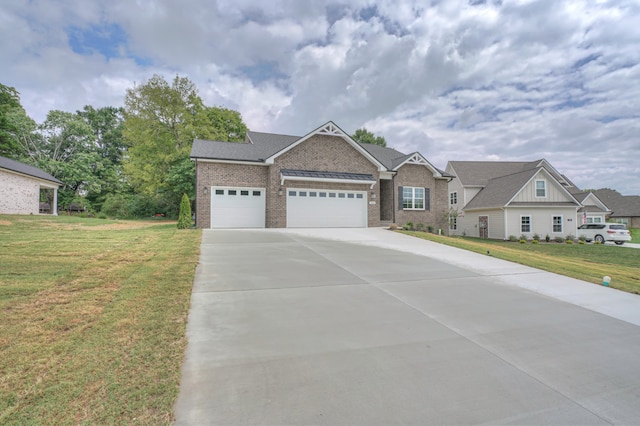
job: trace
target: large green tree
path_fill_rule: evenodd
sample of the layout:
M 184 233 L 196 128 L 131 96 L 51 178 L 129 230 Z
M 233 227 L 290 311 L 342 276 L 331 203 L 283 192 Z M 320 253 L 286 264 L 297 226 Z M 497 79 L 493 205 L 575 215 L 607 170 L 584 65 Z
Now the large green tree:
M 20 138 L 24 131 L 25 126 L 31 130 L 35 129 L 35 122 L 28 117 L 20 102 L 19 92 L 15 88 L 4 85 L 0 83 L 0 156 L 15 158 L 19 158 L 21 154 Z
M 48 113 L 44 122 L 38 126 L 37 131 L 27 136 L 28 143 L 24 145 L 27 161 L 43 169 L 62 181 L 64 185 L 59 192 L 59 203 L 64 209 L 70 203 L 83 197 L 87 193 L 100 187 L 100 176 L 96 171 L 104 167 L 102 159 L 98 154 L 94 142 L 95 138 L 91 127 L 84 119 L 77 114 L 57 110 L 53 110 Z
M 124 177 L 122 161 L 127 152 L 122 133 L 124 120 L 124 109 L 109 106 L 96 109 L 92 106 L 85 106 L 82 111 L 77 111 L 77 115 L 83 119 L 91 128 L 93 133 L 93 146 L 92 150 L 98 158 L 94 165 L 93 172 L 97 181 L 86 192 L 85 196 L 95 210 L 99 210 L 107 197 L 112 194 L 119 194 L 131 192 L 127 181 Z
M 355 133 L 351 137 L 356 141 L 362 143 L 373 144 L 382 146 L 386 148 L 386 141 L 384 137 L 380 136 L 376 136 L 365 128 L 356 129 Z
M 125 98 L 124 124 L 123 135 L 128 147 L 128 156 L 124 165 L 125 174 L 136 191 L 149 196 L 162 198 L 177 211 L 183 193 L 187 193 L 193 200 L 195 194 L 193 166 L 188 160 L 193 140 L 197 138 L 227 141 L 242 141 L 247 130 L 238 112 L 226 109 L 206 107 L 198 94 L 196 87 L 188 78 L 177 76 L 169 83 L 162 76 L 155 75 L 146 82 L 127 90 Z
M 205 112 L 209 121 L 212 126 L 213 133 L 210 137 L 214 140 L 218 141 L 243 142 L 248 129 L 243 121 L 239 112 L 234 110 L 216 107 L 205 107 Z

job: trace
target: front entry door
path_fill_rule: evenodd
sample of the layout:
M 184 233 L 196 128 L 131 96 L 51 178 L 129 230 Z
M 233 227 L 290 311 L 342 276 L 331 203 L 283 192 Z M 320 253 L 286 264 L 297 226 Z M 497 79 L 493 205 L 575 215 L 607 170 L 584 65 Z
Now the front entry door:
M 488 216 L 479 216 L 479 237 L 483 239 L 487 239 L 488 237 Z

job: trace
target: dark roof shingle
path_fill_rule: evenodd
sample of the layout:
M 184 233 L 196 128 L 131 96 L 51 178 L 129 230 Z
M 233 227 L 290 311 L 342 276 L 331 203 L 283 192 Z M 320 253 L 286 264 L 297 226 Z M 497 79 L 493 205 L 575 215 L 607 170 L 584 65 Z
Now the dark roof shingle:
M 55 183 L 63 186 L 63 182 L 62 182 L 51 175 L 36 167 L 4 157 L 0 157 L 0 168 L 8 170 L 37 178 Z

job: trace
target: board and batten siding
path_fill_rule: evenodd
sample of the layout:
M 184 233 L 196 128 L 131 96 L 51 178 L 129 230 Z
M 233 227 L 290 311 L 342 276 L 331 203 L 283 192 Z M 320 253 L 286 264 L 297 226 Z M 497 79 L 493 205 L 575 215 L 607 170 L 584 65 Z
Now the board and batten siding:
M 539 176 L 531 180 L 512 201 L 515 202 L 538 202 L 542 201 L 549 202 L 564 202 L 573 201 L 555 182 L 555 181 L 541 174 Z M 536 181 L 544 179 L 546 187 L 546 197 L 536 197 Z

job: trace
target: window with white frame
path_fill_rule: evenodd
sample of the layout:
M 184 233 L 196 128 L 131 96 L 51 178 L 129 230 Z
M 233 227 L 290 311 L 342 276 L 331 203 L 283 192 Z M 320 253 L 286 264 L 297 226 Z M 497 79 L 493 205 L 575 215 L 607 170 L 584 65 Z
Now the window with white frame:
M 402 205 L 404 210 L 424 210 L 425 203 L 425 189 L 420 187 L 403 187 L 403 201 Z
M 457 192 L 451 192 L 450 195 L 450 205 L 456 205 L 457 203 Z
M 545 198 L 546 196 L 546 181 L 544 180 L 536 180 L 535 183 L 536 193 L 536 197 L 541 198 Z
M 553 216 L 553 228 L 552 228 L 554 233 L 562 233 L 563 231 L 563 220 L 562 216 Z
M 449 220 L 449 226 L 450 230 L 457 230 L 457 216 L 455 215 L 450 215 Z
M 521 232 L 524 233 L 530 233 L 531 231 L 531 216 L 521 216 Z
M 587 216 L 587 222 L 585 222 L 589 224 L 592 223 L 602 223 L 602 217 L 598 216 L 591 216 L 593 217 Z
M 615 223 L 623 224 L 627 226 L 628 226 L 629 222 L 628 218 L 616 218 L 614 219 Z

